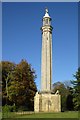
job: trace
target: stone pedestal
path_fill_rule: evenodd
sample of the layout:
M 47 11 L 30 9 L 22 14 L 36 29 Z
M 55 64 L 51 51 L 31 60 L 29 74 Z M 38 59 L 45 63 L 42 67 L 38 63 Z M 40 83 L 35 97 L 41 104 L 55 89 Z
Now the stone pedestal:
M 61 96 L 59 94 L 45 93 L 39 93 L 37 92 L 34 98 L 34 111 L 37 112 L 60 112 L 61 110 Z

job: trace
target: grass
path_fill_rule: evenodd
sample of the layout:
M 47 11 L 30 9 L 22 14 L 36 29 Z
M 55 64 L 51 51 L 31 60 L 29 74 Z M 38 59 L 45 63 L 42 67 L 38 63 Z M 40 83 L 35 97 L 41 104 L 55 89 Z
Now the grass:
M 52 113 L 29 113 L 17 114 L 13 112 L 10 112 L 3 114 L 3 118 L 78 118 L 79 114 L 78 112 L 72 111 L 74 112 L 68 111 L 70 112 L 66 112 Z
M 78 112 L 61 112 L 63 113 L 59 112 L 61 113 L 37 113 L 25 115 L 22 115 L 19 117 L 24 118 L 78 118 Z
M 2 112 L 0 112 L 0 120 L 2 117 Z

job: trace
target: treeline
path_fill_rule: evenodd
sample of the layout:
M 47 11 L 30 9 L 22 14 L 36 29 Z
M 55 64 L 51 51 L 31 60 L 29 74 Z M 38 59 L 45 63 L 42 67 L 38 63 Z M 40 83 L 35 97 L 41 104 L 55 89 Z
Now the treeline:
M 4 61 L 0 62 L 0 68 L 3 68 L 1 69 L 0 70 L 0 77 L 2 71 L 2 104 L 3 108 L 7 109 L 8 106 L 10 110 L 11 111 L 19 111 L 19 110 L 23 111 L 23 110 L 27 111 L 31 110 L 30 111 L 34 110 L 34 98 L 35 94 L 37 91 L 36 82 L 35 84 L 36 75 L 35 71 L 29 63 L 25 60 L 21 60 L 21 62 L 17 64 L 14 63 L 9 61 Z M 71 85 L 66 82 L 65 83 L 59 82 L 53 84 L 53 91 L 55 94 L 56 90 L 60 90 L 59 91 L 61 95 L 61 107 L 62 111 L 71 110 L 71 111 L 76 110 L 80 110 L 80 67 L 75 74 L 74 76 L 75 80 L 71 80 Z M 0 78 L 1 80 L 1 76 Z
M 53 90 L 55 94 L 56 90 L 59 90 L 59 92 L 61 96 L 61 110 L 64 111 L 76 111 L 80 110 L 80 68 L 78 68 L 78 71 L 74 74 L 76 75 L 73 75 L 75 79 L 76 80 L 70 80 L 70 83 L 69 80 L 64 82 L 65 83 L 59 82 L 57 82 L 53 84 Z
M 2 64 L 2 106 L 8 105 L 9 107 L 12 106 L 16 110 L 33 110 L 34 106 L 34 96 L 37 90 L 36 83 L 35 85 L 35 80 L 36 76 L 35 71 L 31 66 L 26 60 L 20 60 L 22 61 L 18 64 L 13 63 L 8 61 L 2 61 L 0 64 L 1 66 Z

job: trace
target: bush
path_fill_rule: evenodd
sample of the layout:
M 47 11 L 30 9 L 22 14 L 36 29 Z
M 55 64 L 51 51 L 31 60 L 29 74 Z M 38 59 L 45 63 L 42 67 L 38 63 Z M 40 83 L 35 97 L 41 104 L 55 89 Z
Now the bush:
M 2 107 L 2 118 L 7 118 L 12 117 L 12 119 L 15 115 L 14 113 L 16 110 L 16 106 L 12 105 L 14 106 L 6 105 Z
M 15 105 L 11 106 L 10 105 L 6 105 L 2 107 L 2 111 L 3 113 L 8 112 L 15 112 L 17 108 L 16 107 Z
M 6 105 L 2 107 L 2 111 L 3 113 L 8 112 L 10 112 L 10 109 L 8 105 Z

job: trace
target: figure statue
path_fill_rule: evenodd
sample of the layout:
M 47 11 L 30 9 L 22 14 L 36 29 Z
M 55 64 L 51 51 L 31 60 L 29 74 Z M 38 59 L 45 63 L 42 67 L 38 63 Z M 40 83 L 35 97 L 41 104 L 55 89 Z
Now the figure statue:
M 48 13 L 48 9 L 47 8 L 45 9 L 46 13 Z

